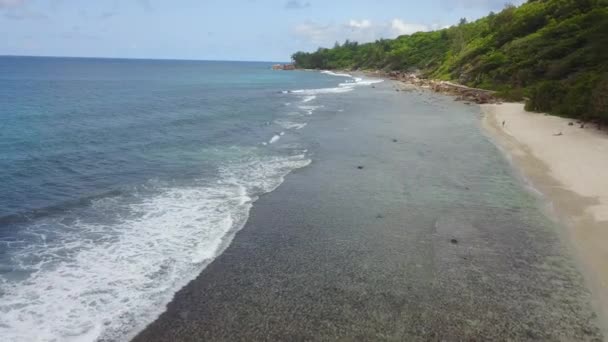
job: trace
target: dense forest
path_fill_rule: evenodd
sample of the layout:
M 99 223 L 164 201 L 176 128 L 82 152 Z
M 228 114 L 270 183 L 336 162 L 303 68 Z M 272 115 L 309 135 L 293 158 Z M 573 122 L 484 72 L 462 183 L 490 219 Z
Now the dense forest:
M 499 96 L 509 100 L 526 100 L 526 110 L 545 112 L 608 124 L 608 0 L 530 0 L 519 7 L 508 5 L 499 13 L 491 13 L 483 18 L 469 23 L 463 18 L 457 26 L 431 32 L 421 32 L 392 39 L 363 44 L 347 41 L 330 49 L 320 48 L 314 53 L 297 52 L 292 57 L 297 67 L 310 69 L 395 70 L 418 72 L 428 78 L 458 81 L 465 85 L 498 91 Z

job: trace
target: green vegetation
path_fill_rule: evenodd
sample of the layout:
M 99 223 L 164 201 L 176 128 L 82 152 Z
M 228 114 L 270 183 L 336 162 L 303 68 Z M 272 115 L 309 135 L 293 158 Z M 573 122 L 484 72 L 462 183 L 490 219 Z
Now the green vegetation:
M 464 19 L 456 26 L 433 32 L 423 32 L 365 44 L 347 41 L 330 49 L 320 48 L 314 53 L 297 52 L 292 56 L 299 68 L 321 69 L 344 69 L 416 71 L 429 78 L 452 80 L 474 87 L 496 90 L 500 96 L 512 100 L 527 99 L 526 108 L 533 111 L 540 111 L 608 124 L 608 0 L 529 0 L 526 4 L 516 7 L 507 5 L 500 13 L 491 13 L 486 17 L 470 23 Z

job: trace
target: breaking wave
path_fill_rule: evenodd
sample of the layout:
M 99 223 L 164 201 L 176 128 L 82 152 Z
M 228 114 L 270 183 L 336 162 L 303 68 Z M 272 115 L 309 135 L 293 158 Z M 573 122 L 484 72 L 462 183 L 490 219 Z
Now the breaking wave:
M 94 200 L 86 215 L 73 217 L 61 216 L 44 219 L 28 228 L 26 233 L 37 243 L 30 243 L 11 255 L 11 264 L 19 266 L 24 279 L 1 280 L 0 287 L 2 298 L 0 302 L 0 334 L 4 341 L 65 341 L 126 340 L 160 314 L 176 292 L 194 278 L 229 245 L 236 232 L 244 226 L 253 202 L 262 194 L 274 190 L 289 172 L 310 164 L 304 153 L 282 157 L 247 156 L 236 162 L 223 165 L 216 180 L 201 180 L 188 186 L 174 186 L 150 183 L 147 189 L 139 189 L 127 197 L 111 197 Z M 90 218 L 91 213 L 98 217 L 113 217 L 109 221 L 101 223 Z

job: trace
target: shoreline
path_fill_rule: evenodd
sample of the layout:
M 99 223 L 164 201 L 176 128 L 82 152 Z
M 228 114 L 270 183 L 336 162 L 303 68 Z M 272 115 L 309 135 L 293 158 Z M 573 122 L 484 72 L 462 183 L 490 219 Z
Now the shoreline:
M 591 293 L 593 307 L 598 316 L 598 326 L 608 341 L 608 265 L 603 261 L 608 259 L 608 180 L 601 179 L 601 172 L 591 172 L 608 168 L 608 135 L 605 131 L 593 128 L 590 122 L 581 122 L 577 119 L 525 111 L 523 103 L 507 102 L 493 96 L 494 92 L 438 80 L 420 78 L 410 73 L 388 73 L 375 71 L 364 74 L 395 81 L 398 85 L 396 91 L 428 91 L 453 97 L 455 101 L 470 105 L 479 105 L 482 117 L 480 123 L 481 129 L 507 158 L 512 167 L 522 179 L 527 189 L 538 198 L 548 217 L 558 225 L 561 240 L 570 249 Z M 527 134 L 510 129 L 513 118 Z M 559 143 L 552 146 L 541 143 L 553 137 Z M 548 147 L 554 151 L 553 155 L 547 156 L 542 149 Z M 536 136 L 535 131 L 540 131 L 541 137 Z M 567 160 L 574 155 L 576 160 Z
M 231 245 L 194 280 L 177 292 L 165 312 L 132 340 L 136 342 L 209 340 L 218 341 L 281 340 L 510 340 L 565 340 L 598 341 L 602 337 L 581 276 L 547 218 L 537 208 L 532 197 L 523 190 L 501 155 L 478 128 L 477 109 L 431 93 L 396 93 L 393 81 L 329 97 L 301 133 L 301 139 L 309 144 L 313 163 L 290 174 L 279 188 L 256 201 L 244 228 L 237 233 Z
M 449 81 L 419 77 L 417 74 L 413 73 L 394 71 L 389 72 L 379 71 L 359 71 L 363 74 L 367 76 L 380 78 L 393 81 L 401 86 L 396 91 L 426 90 L 445 95 L 455 97 L 455 101 L 463 102 L 468 105 L 477 104 L 481 105 L 486 104 L 499 104 L 503 102 L 500 98 L 496 96 L 496 91 L 471 87 Z M 343 71 L 347 73 L 352 71 Z
M 605 262 L 608 256 L 608 182 L 598 170 L 608 169 L 608 135 L 593 128 L 581 128 L 577 125 L 569 125 L 574 120 L 565 118 L 524 111 L 523 104 L 506 103 L 481 105 L 482 115 L 482 128 L 506 155 L 514 167 L 536 191 L 540 193 L 548 214 L 562 226 L 560 234 L 565 242 L 570 247 L 592 293 L 593 304 L 599 316 L 600 326 L 604 333 L 608 333 L 608 266 Z

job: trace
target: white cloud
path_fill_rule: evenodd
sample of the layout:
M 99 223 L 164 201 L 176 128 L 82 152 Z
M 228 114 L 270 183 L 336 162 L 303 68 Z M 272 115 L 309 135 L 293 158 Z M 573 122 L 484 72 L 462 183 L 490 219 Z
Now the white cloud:
M 468 8 L 480 8 L 486 10 L 499 10 L 503 8 L 507 4 L 520 5 L 527 1 L 525 0 L 441 0 L 441 3 L 446 7 L 451 9 L 459 7 Z
M 359 21 L 352 19 L 351 19 L 347 25 L 349 27 L 355 29 L 367 29 L 371 27 L 372 27 L 372 23 L 370 20 L 364 19 L 360 21 Z
M 431 29 L 427 25 L 407 23 L 399 19 L 393 19 L 391 22 L 391 28 L 395 34 L 400 35 L 404 35 L 422 31 L 428 31 Z
M 293 35 L 299 40 L 310 44 L 327 47 L 331 46 L 336 42 L 342 42 L 347 39 L 362 43 L 374 41 L 383 38 L 394 38 L 400 35 L 409 34 L 421 31 L 427 31 L 439 28 L 439 24 L 430 26 L 416 23 L 408 23 L 400 19 L 394 19 L 388 22 L 379 23 L 375 23 L 368 19 L 352 19 L 343 24 L 319 24 L 311 21 L 295 26 L 293 30 Z

